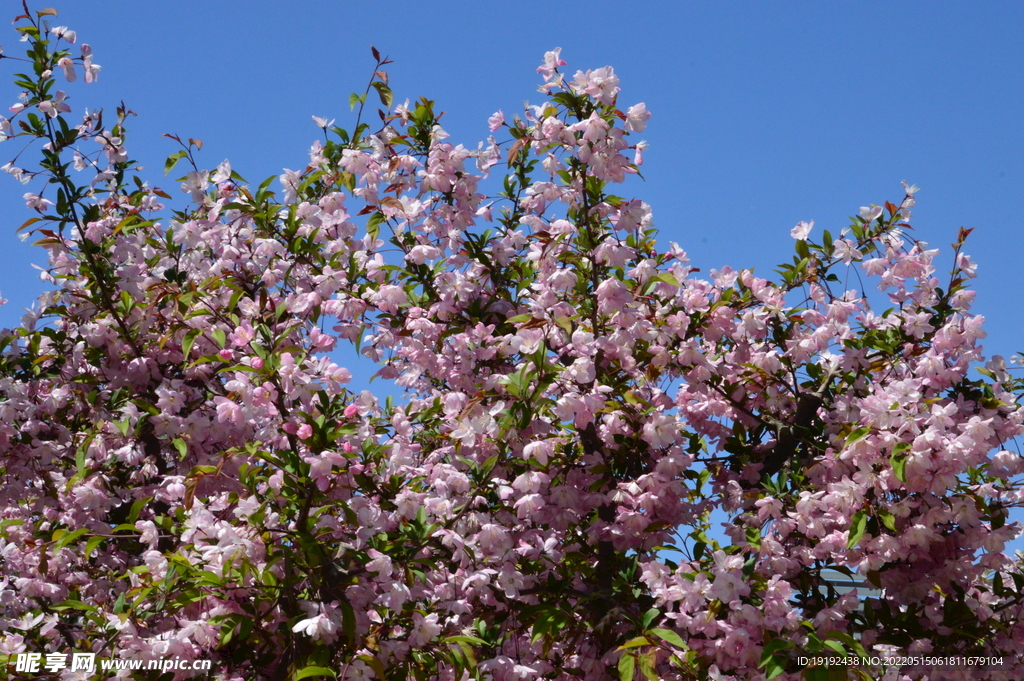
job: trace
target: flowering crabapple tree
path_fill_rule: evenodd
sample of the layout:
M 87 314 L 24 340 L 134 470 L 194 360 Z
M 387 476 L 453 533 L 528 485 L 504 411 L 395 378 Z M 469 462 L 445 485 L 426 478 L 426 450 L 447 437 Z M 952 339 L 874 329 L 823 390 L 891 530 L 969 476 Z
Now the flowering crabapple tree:
M 61 81 L 95 80 L 99 67 L 73 31 L 27 9 L 15 22 L 28 51 L 15 81 L 22 93 L 1 131 L 29 147 L 3 169 L 31 187 L 25 202 L 38 214 L 22 226 L 49 253 L 48 291 L 19 328 L 0 333 L 0 653 L 90 651 L 105 657 L 211 659 L 216 679 L 623 679 L 1010 679 L 1024 673 L 1024 575 L 1002 547 L 1020 532 L 1007 513 L 1021 504 L 1021 457 L 1009 449 L 1022 430 L 1021 385 L 996 358 L 981 368 L 982 319 L 970 313 L 975 265 L 961 250 L 969 230 L 960 231 L 950 263 L 908 234 L 915 187 L 897 204 L 866 207 L 837 235 L 794 227 L 795 255 L 772 280 L 726 266 L 702 278 L 679 246 L 658 247 L 649 205 L 612 192 L 642 164 L 646 106 L 619 107 L 619 81 L 610 66 L 568 75 L 558 49 L 544 55 L 542 102 L 511 119 L 495 113 L 488 142 L 470 148 L 450 143 L 431 100 L 395 105 L 381 54 L 349 131 L 317 118 L 325 137 L 311 146 L 308 165 L 252 187 L 227 162 L 202 170 L 197 140 L 181 140 L 166 169 L 185 161 L 188 206 L 170 211 L 167 193 L 137 176 L 126 143 L 129 109 L 74 116 Z M 345 388 L 351 377 L 332 350 L 352 343 L 406 394 L 399 404 Z M 888 665 L 887 657 L 934 655 L 1003 658 L 997 666 Z M 374 134 L 362 118 L 369 93 L 380 97 L 383 128 Z M 839 572 L 864 582 L 860 592 L 837 589 L 828 575 Z M 861 656 L 843 665 L 801 663 L 801 656 Z M 710 532 L 712 512 L 729 517 L 724 535 Z M 845 288 L 850 276 L 873 293 Z

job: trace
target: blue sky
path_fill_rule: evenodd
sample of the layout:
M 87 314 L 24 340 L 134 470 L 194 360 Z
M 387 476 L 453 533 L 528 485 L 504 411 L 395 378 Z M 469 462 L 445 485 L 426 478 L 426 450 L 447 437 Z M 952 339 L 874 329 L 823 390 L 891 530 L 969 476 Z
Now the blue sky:
M 68 87 L 75 110 L 126 104 L 139 115 L 130 122 L 129 147 L 151 182 L 180 194 L 162 172 L 162 160 L 176 149 L 162 132 L 204 139 L 201 159 L 210 168 L 226 158 L 251 182 L 302 164 L 317 133 L 311 114 L 350 122 L 348 93 L 364 89 L 371 67 L 370 43 L 396 61 L 388 67 L 397 101 L 425 95 L 437 101 L 452 139 L 474 146 L 487 136 L 486 118 L 499 107 L 510 114 L 539 99 L 535 69 L 544 51 L 560 45 L 571 70 L 613 65 L 622 80 L 621 105 L 644 101 L 654 116 L 643 136 L 650 144 L 643 169 L 647 181 L 631 185 L 628 191 L 652 204 L 662 238 L 679 242 L 704 271 L 727 264 L 767 272 L 793 252 L 789 231 L 798 220 L 816 220 L 816 230 L 838 230 L 861 205 L 902 198 L 901 179 L 922 186 L 913 223 L 918 237 L 946 249 L 960 226 L 975 227 L 967 249 L 980 263 L 977 308 L 988 319 L 987 351 L 1009 355 L 1024 348 L 1024 287 L 1019 285 L 1019 259 L 1024 240 L 1024 42 L 1019 39 L 1024 5 L 1005 3 L 645 3 L 626 12 L 620 3 L 463 3 L 220 2 L 129 3 L 102 1 L 57 4 L 59 19 L 92 46 L 103 69 L 98 84 Z M 11 302 L 0 310 L 0 325 L 11 325 L 40 288 L 30 263 L 43 264 L 41 254 L 12 235 L 28 214 L 21 206 L 22 185 L 0 177 L 0 201 L 5 209 L 0 235 L 0 291 Z M 21 51 L 13 30 L 0 40 L 9 55 Z M 0 145 L 0 162 L 10 161 L 20 147 L 10 142 Z M 0 61 L 0 74 L 11 73 L 14 62 Z M 20 3 L 7 2 L 12 16 Z
M 122 100 L 139 115 L 129 123 L 128 147 L 150 181 L 179 196 L 176 184 L 162 176 L 163 159 L 176 149 L 163 132 L 203 139 L 202 165 L 212 168 L 225 158 L 252 183 L 306 163 L 308 145 L 319 136 L 310 115 L 327 116 L 350 128 L 348 93 L 364 89 L 372 67 L 370 43 L 395 61 L 388 68 L 397 101 L 425 95 L 437 102 L 453 140 L 473 146 L 487 136 L 486 117 L 499 108 L 512 115 L 527 101 L 539 102 L 537 67 L 545 50 L 561 46 L 570 71 L 613 65 L 622 80 L 621 106 L 643 101 L 654 115 L 646 131 L 645 182 L 632 183 L 624 193 L 651 203 L 662 239 L 677 241 L 704 272 L 725 265 L 767 272 L 793 253 L 789 230 L 803 219 L 836 233 L 862 205 L 902 199 L 901 179 L 921 186 L 913 221 L 916 236 L 949 252 L 959 226 L 975 228 L 966 249 L 980 264 L 976 310 L 987 317 L 986 352 L 1009 356 L 1024 349 L 1024 292 L 1020 271 L 1024 227 L 1024 5 L 1018 3 L 845 2 L 727 3 L 649 2 L 626 9 L 621 2 L 288 2 L 252 1 L 133 3 L 98 0 L 76 3 L 50 1 L 61 12 L 53 25 L 67 25 L 95 49 L 95 61 L 103 66 L 98 84 L 68 87 L 76 114 L 86 107 L 112 110 Z M 30 215 L 21 204 L 22 185 L 0 176 L 0 292 L 11 302 L 0 309 L 0 326 L 13 326 L 42 286 L 31 263 L 46 265 L 43 253 L 17 241 L 13 231 Z M 7 55 L 22 52 L 13 29 L 0 36 Z M 0 144 L 0 165 L 14 157 L 21 144 Z M 9 83 L 14 63 L 4 60 L 0 72 Z M 20 3 L 7 1 L 0 8 L 16 15 Z M 2 90 L 11 104 L 18 94 L 11 84 Z

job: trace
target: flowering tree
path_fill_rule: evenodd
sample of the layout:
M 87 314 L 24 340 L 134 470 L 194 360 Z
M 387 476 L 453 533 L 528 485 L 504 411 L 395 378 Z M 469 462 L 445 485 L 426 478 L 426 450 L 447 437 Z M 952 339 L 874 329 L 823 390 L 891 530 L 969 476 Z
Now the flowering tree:
M 1007 512 L 1021 503 L 1021 456 L 1004 448 L 1021 431 L 1020 386 L 996 358 L 972 378 L 983 333 L 965 282 L 975 273 L 959 232 L 949 277 L 937 272 L 937 252 L 908 237 L 913 186 L 899 203 L 863 208 L 842 233 L 812 240 L 812 222 L 794 227 L 795 256 L 772 281 L 726 267 L 700 279 L 680 247 L 658 248 L 649 205 L 611 192 L 641 165 L 646 106 L 618 107 L 618 79 L 610 67 L 563 76 L 559 49 L 544 55 L 544 101 L 509 122 L 500 111 L 488 121 L 495 136 L 474 150 L 448 143 L 431 100 L 395 106 L 379 52 L 369 88 L 352 99 L 362 117 L 371 89 L 380 97 L 384 127 L 373 135 L 360 117 L 350 131 L 318 118 L 326 139 L 312 145 L 308 166 L 252 188 L 225 162 L 211 172 L 200 168 L 198 140 L 181 140 L 166 169 L 185 160 L 189 206 L 166 216 L 165 192 L 132 175 L 124 108 L 75 120 L 57 79 L 93 81 L 99 68 L 73 32 L 27 10 L 16 22 L 28 48 L 21 98 L 2 134 L 39 142 L 41 159 L 35 171 L 12 162 L 4 170 L 34 187 L 25 200 L 39 214 L 23 226 L 49 252 L 51 284 L 35 315 L 0 336 L 0 473 L 0 654 L 84 650 L 110 656 L 208 658 L 221 679 L 862 679 L 1015 678 L 1024 670 L 1024 575 L 1002 549 L 1020 531 Z M 351 374 L 331 358 L 337 343 L 353 343 L 407 394 L 402 405 L 345 389 Z M 926 663 L 928 655 L 1002 657 L 996 668 Z M 862 580 L 871 597 L 835 588 L 830 570 Z M 849 273 L 882 291 L 870 298 L 840 284 Z M 726 537 L 709 535 L 711 513 L 729 516 Z M 800 657 L 867 657 L 829 664 Z

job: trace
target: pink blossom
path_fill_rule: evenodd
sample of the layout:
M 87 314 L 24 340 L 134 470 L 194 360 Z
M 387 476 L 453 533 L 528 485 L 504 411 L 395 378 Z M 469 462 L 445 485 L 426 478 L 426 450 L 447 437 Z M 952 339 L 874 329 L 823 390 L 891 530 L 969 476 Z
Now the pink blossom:
M 65 78 L 68 82 L 72 82 L 76 80 L 76 74 L 73 62 L 70 58 L 64 57 L 59 60 L 57 65 L 64 71 Z
M 834 248 L 832 257 L 841 260 L 845 265 L 849 265 L 852 261 L 861 259 L 864 255 L 856 248 L 856 244 L 852 241 L 847 239 L 839 239 L 834 242 Z
M 500 110 L 493 114 L 488 120 L 489 131 L 493 132 L 499 130 L 505 121 L 504 111 Z
M 553 50 L 545 53 L 543 62 L 537 69 L 537 73 L 541 74 L 546 81 L 550 81 L 553 77 L 556 70 L 559 66 L 567 65 L 566 62 L 560 58 L 561 48 L 558 47 Z
M 52 27 L 51 31 L 53 35 L 64 40 L 70 44 L 75 44 L 77 37 L 76 32 L 65 26 Z
M 859 215 L 866 223 L 870 223 L 880 217 L 883 211 L 882 206 L 864 206 L 860 208 Z
M 643 132 L 646 127 L 646 123 L 652 115 L 647 111 L 645 103 L 641 102 L 629 108 L 626 113 L 626 120 L 624 124 L 625 129 L 634 132 Z
M 548 460 L 552 454 L 553 446 L 551 442 L 542 441 L 540 442 L 532 442 L 525 446 L 523 451 L 524 457 L 536 459 L 539 464 L 543 466 L 547 464 Z
M 229 339 L 234 346 L 239 347 L 243 347 L 249 344 L 255 337 L 255 332 L 250 323 L 245 322 L 230 334 Z
M 644 150 L 647 148 L 648 144 L 645 142 L 641 142 L 636 145 L 633 163 L 638 166 L 643 165 L 644 160 L 643 155 Z
M 383 311 L 392 313 L 397 312 L 399 307 L 408 301 L 408 297 L 403 288 L 396 285 L 384 285 L 372 297 L 372 302 Z
M 102 66 L 93 63 L 92 51 L 90 45 L 83 44 L 81 48 L 83 56 L 83 67 L 85 75 L 84 79 L 86 83 L 94 83 L 98 78 L 98 74 Z
M 52 99 L 41 101 L 36 107 L 50 118 L 55 118 L 61 113 L 66 113 L 71 111 L 70 106 L 65 103 L 66 93 L 58 90 Z
M 423 646 L 441 633 L 442 628 L 438 623 L 438 613 L 432 613 L 425 616 L 419 613 L 414 613 L 413 618 L 413 626 L 409 638 L 410 645 L 417 647 Z
M 48 263 L 40 274 L 52 287 L 3 340 L 0 465 L 9 482 L 0 496 L 1 652 L 59 649 L 59 640 L 103 642 L 113 657 L 213 659 L 224 679 L 287 676 L 290 664 L 327 665 L 341 678 L 372 678 L 388 671 L 447 680 L 477 671 L 498 681 L 555 677 L 605 678 L 626 652 L 653 678 L 743 679 L 764 676 L 765 642 L 825 640 L 841 631 L 875 652 L 1002 655 L 1014 665 L 1022 652 L 1008 543 L 1021 531 L 1007 511 L 1022 503 L 1022 460 L 1011 442 L 1024 432 L 1019 384 L 1001 356 L 983 358 L 984 319 L 969 312 L 975 263 L 960 249 L 947 257 L 888 227 L 877 205 L 861 213 L 874 228 L 840 235 L 810 271 L 776 276 L 727 265 L 697 271 L 678 244 L 655 244 L 653 208 L 616 184 L 635 172 L 647 144 L 628 139 L 648 123 L 645 104 L 617 112 L 618 79 L 609 66 L 562 82 L 558 49 L 545 56 L 543 101 L 526 109 L 511 160 L 506 139 L 459 145 L 425 103 L 395 107 L 397 125 L 415 125 L 403 138 L 388 126 L 353 145 L 316 141 L 281 178 L 282 192 L 245 186 L 227 163 L 185 177 L 186 204 L 163 216 L 156 184 L 117 180 L 130 156 L 122 130 L 87 112 L 75 133 L 100 144 L 97 152 L 30 145 L 4 171 L 40 186 L 25 202 L 65 226 L 41 224 Z M 390 399 L 346 386 L 353 374 L 339 365 L 350 341 Z M 75 66 L 28 29 L 33 74 Z M 826 567 L 851 571 L 872 592 L 834 593 Z M 55 170 L 72 163 L 93 172 L 81 187 Z M 652 641 L 622 650 L 641 623 Z M 916 188 L 906 186 L 898 217 L 908 218 Z M 73 209 L 47 189 L 52 183 L 74 193 Z M 690 649 L 680 670 L 671 631 Z M 38 104 L 42 115 L 58 114 L 63 97 Z M 95 78 L 91 48 L 82 46 L 82 67 Z M 876 647 L 908 634 L 907 651 Z M 801 222 L 790 234 L 807 242 L 813 223 Z M 958 626 L 973 633 L 966 645 L 950 632 Z
M 214 400 L 217 406 L 217 421 L 221 423 L 233 423 L 238 424 L 242 422 L 244 418 L 241 406 L 227 398 L 223 397 L 216 397 Z
M 44 211 L 49 207 L 54 205 L 52 201 L 45 199 L 38 195 L 31 193 L 26 193 L 23 197 L 28 208 L 40 211 Z
M 574 80 L 569 84 L 576 92 L 588 94 L 602 104 L 612 104 L 620 88 L 618 86 L 619 80 L 611 66 L 607 66 L 595 70 L 577 71 Z

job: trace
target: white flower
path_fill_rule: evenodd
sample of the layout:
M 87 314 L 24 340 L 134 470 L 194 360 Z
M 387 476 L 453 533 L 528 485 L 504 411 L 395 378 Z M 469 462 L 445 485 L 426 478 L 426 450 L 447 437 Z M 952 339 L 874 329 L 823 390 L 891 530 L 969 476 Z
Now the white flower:
M 537 669 L 525 665 L 517 664 L 513 666 L 512 675 L 518 679 L 526 679 L 535 677 L 538 673 Z
M 28 631 L 36 627 L 45 617 L 45 615 L 41 613 L 34 616 L 30 613 L 25 613 L 21 619 L 11 621 L 10 624 L 15 628 L 24 631 Z
M 375 550 L 371 549 L 369 554 L 375 557 L 366 564 L 366 569 L 372 572 L 376 572 L 380 578 L 386 578 L 390 577 L 393 571 L 392 558 Z
M 478 540 L 481 548 L 486 553 L 490 554 L 503 552 L 509 549 L 511 545 L 511 541 L 504 529 L 500 526 L 492 523 L 489 523 L 482 526 L 479 533 Z
M 646 126 L 646 122 L 650 119 L 651 115 L 646 109 L 645 103 L 642 102 L 629 108 L 626 114 L 627 117 L 624 126 L 627 130 L 639 132 L 643 132 Z
M 327 615 L 322 613 L 313 617 L 301 620 L 297 624 L 293 626 L 293 632 L 306 634 L 314 640 L 319 640 L 325 638 L 333 640 L 334 634 L 337 629 L 337 624 L 330 619 Z
M 867 223 L 873 222 L 876 219 L 882 214 L 883 208 L 879 206 L 861 206 L 859 215 Z
M 416 612 L 413 617 L 413 626 L 408 639 L 409 644 L 414 647 L 418 647 L 422 646 L 441 633 L 442 628 L 438 623 L 438 615 L 436 612 L 426 616 Z
M 804 241 L 807 239 L 810 232 L 814 225 L 813 219 L 811 222 L 802 221 L 797 224 L 790 232 L 791 237 L 797 240 Z
M 654 447 L 658 448 L 670 446 L 674 444 L 678 436 L 678 428 L 671 417 L 665 414 L 657 414 L 650 419 L 644 426 L 642 430 L 642 438 Z
M 210 175 L 209 181 L 215 184 L 219 184 L 230 180 L 231 176 L 231 166 L 229 160 L 224 160 L 217 168 L 211 176 Z
M 375 674 L 372 669 L 362 660 L 357 659 L 348 666 L 343 678 L 357 681 L 366 680 L 375 678 Z
M 542 466 L 546 465 L 550 456 L 553 454 L 553 444 L 549 442 L 539 441 L 537 442 L 532 442 L 524 447 L 523 452 L 523 458 L 528 459 L 533 458 Z

